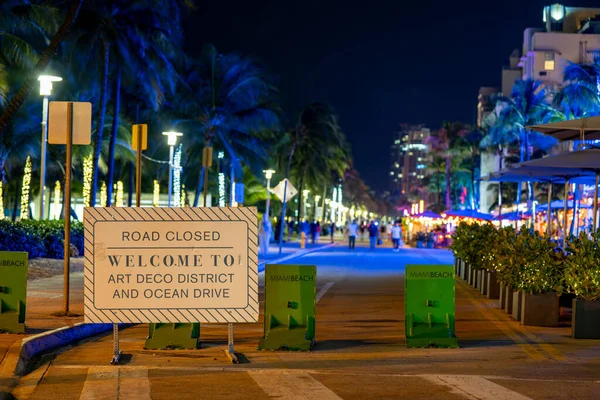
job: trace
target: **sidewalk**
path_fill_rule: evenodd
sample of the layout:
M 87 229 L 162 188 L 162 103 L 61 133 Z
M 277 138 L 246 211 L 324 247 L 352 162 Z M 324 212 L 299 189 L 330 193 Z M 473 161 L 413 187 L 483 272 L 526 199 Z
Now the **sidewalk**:
M 84 278 L 83 272 L 79 271 L 70 273 L 70 311 L 77 315 L 72 317 L 56 317 L 52 314 L 63 310 L 63 278 L 62 274 L 40 279 L 34 279 L 40 274 L 30 274 L 28 283 L 27 294 L 26 334 L 0 334 L 0 365 L 1 367 L 11 346 L 20 346 L 19 342 L 28 337 L 64 327 L 68 327 L 83 322 L 83 300 Z M 267 255 L 259 257 L 259 270 L 263 270 L 266 263 L 292 257 L 302 250 L 298 241 L 283 243 L 283 250 L 280 256 L 278 244 L 272 244 Z M 323 241 L 316 245 L 308 244 L 305 251 L 313 251 L 330 243 L 327 237 L 327 242 Z M 73 259 L 72 264 L 77 265 L 82 264 L 83 258 Z

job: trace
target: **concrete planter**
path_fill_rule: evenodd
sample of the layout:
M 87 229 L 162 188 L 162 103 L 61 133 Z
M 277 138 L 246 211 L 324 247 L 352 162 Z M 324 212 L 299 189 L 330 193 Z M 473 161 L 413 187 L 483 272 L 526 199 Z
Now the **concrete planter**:
M 488 299 L 498 299 L 500 296 L 500 285 L 496 277 L 496 272 L 494 271 L 488 271 L 487 276 L 487 289 L 486 293 L 485 293 Z
M 504 310 L 506 306 L 506 289 L 503 283 L 500 283 L 499 286 L 499 308 L 502 310 Z
M 522 297 L 521 312 L 521 323 L 526 326 L 532 326 L 553 327 L 558 326 L 559 314 L 559 298 L 555 293 L 550 292 L 536 295 L 524 293 Z
M 485 270 L 481 269 L 483 270 L 480 270 L 480 282 L 479 289 L 481 294 L 485 296 L 486 294 L 487 296 L 488 285 L 488 281 L 489 271 Z
M 512 318 L 518 321 L 521 321 L 522 303 L 522 292 L 518 291 L 513 291 L 512 298 Z
M 513 310 L 513 304 L 514 300 L 513 291 L 511 287 L 506 286 L 504 290 L 505 292 L 506 303 L 505 304 L 504 311 L 508 314 L 512 314 Z
M 572 323 L 571 334 L 573 338 L 582 339 L 600 339 L 600 301 L 587 301 L 579 299 L 574 299 L 573 304 Z

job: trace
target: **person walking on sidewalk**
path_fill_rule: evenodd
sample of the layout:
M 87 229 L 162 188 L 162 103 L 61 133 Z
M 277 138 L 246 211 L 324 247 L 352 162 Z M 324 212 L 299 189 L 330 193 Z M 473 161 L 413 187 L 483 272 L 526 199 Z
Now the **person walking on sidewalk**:
M 348 225 L 348 233 L 349 247 L 350 251 L 355 249 L 356 237 L 359 227 L 355 219 L 351 224 Z
M 335 222 L 331 222 L 329 228 L 331 239 L 331 243 L 334 243 L 334 238 L 336 227 L 336 226 Z
M 377 240 L 379 236 L 379 232 L 378 225 L 376 221 L 372 220 L 369 225 L 368 230 L 369 233 L 370 247 L 371 250 L 375 250 L 377 244 Z
M 395 223 L 393 227 L 391 229 L 391 236 L 394 248 L 393 252 L 399 252 L 399 246 L 401 238 L 401 229 L 399 223 Z

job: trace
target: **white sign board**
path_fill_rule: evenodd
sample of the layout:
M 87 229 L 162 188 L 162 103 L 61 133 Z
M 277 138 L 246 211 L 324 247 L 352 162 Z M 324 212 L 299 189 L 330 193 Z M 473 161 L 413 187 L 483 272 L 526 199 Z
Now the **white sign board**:
M 85 287 L 84 291 L 85 323 L 243 323 L 257 322 L 259 314 L 257 248 L 257 221 L 256 208 L 249 207 L 231 208 L 160 208 L 105 207 L 101 208 L 85 208 L 84 215 L 85 236 Z
M 295 196 L 298 192 L 296 188 L 295 188 L 289 180 L 285 179 L 284 179 L 276 186 L 272 189 L 273 193 L 275 193 L 280 200 L 283 201 L 284 199 L 285 182 L 287 181 L 287 189 L 286 202 L 288 201 Z
M 92 109 L 92 105 L 88 102 L 73 102 L 73 120 L 72 145 L 87 145 L 91 143 Z M 67 144 L 67 110 L 69 102 L 59 102 L 53 101 L 49 103 L 48 126 L 48 142 L 51 144 Z

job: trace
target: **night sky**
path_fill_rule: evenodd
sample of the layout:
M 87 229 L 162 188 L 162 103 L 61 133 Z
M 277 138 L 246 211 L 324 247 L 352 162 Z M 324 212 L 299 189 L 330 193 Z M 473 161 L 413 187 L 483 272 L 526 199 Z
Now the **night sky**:
M 352 145 L 355 165 L 370 187 L 384 190 L 388 183 L 389 146 L 399 123 L 424 123 L 434 130 L 445 120 L 458 120 L 474 123 L 478 88 L 482 86 L 500 86 L 502 65 L 508 65 L 508 57 L 514 48 L 521 50 L 524 29 L 529 26 L 542 27 L 542 7 L 553 2 L 537 0 L 471 1 L 363 1 L 352 7 L 353 2 L 320 0 L 290 1 L 273 0 L 247 1 L 223 1 L 197 2 L 197 8 L 185 21 L 186 49 L 190 54 L 199 53 L 204 43 L 213 43 L 220 52 L 235 51 L 257 57 L 266 63 L 278 80 L 284 109 L 290 118 L 294 118 L 302 106 L 311 101 L 322 101 L 331 104 L 339 114 L 341 125 Z M 564 1 L 565 6 L 594 7 L 594 0 Z

